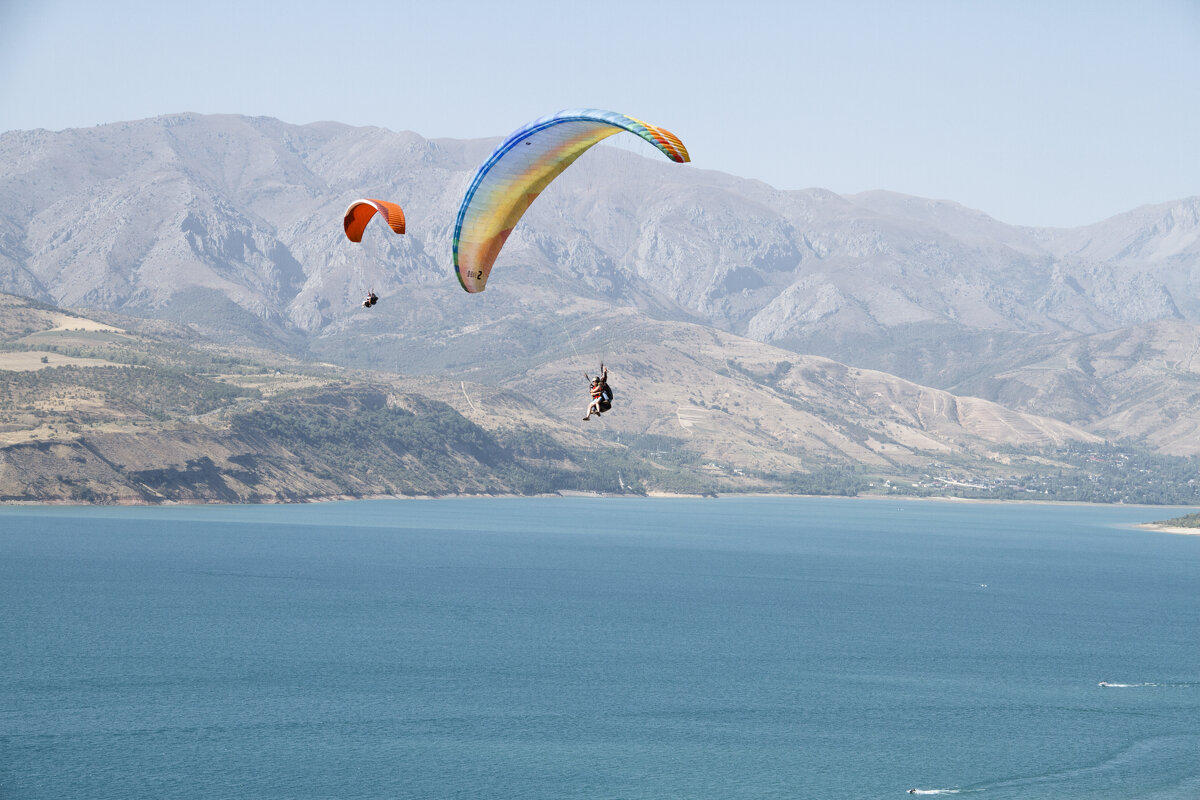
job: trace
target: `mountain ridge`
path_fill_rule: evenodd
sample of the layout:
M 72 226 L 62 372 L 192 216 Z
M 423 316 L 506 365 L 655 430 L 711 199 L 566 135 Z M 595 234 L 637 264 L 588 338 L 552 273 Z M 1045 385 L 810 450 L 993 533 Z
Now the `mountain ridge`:
M 62 306 L 174 320 L 207 337 L 353 366 L 500 383 L 582 349 L 597 357 L 635 346 L 606 329 L 607 341 L 580 346 L 591 319 L 703 325 L 801 355 L 823 356 L 861 370 L 883 371 L 918 385 L 1010 404 L 1019 412 L 1054 418 L 1110 440 L 1127 438 L 1181 453 L 1200 452 L 1200 433 L 1178 431 L 1168 439 L 1139 421 L 1153 403 L 1174 409 L 1188 379 L 1174 372 L 1156 383 L 1159 400 L 1111 375 L 1074 367 L 1035 387 L 1032 366 L 1089 338 L 1093 358 L 1128 330 L 1147 337 L 1158 320 L 1200 325 L 1200 197 L 1144 206 L 1079 229 L 1012 227 L 956 203 L 877 191 L 843 196 L 821 189 L 787 191 L 693 165 L 681 166 L 616 147 L 597 146 L 545 191 L 510 238 L 486 293 L 466 297 L 453 279 L 449 259 L 454 216 L 465 185 L 498 139 L 452 140 L 330 122 L 294 125 L 263 116 L 177 114 L 60 132 L 12 131 L 0 135 L 0 289 Z M 363 195 L 395 200 L 405 208 L 410 231 L 402 237 L 370 229 L 362 245 L 346 243 L 336 221 L 348 202 Z M 357 300 L 372 286 L 384 299 L 366 316 Z

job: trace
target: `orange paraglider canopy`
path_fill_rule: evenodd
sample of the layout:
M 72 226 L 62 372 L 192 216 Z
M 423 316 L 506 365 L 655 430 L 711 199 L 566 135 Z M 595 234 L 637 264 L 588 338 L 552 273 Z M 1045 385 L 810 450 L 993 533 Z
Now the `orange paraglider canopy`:
M 347 209 L 344 216 L 344 229 L 347 237 L 353 242 L 361 242 L 364 231 L 367 225 L 376 213 L 382 214 L 390 228 L 397 234 L 405 234 L 405 219 L 404 214 L 400 206 L 391 202 L 375 199 L 366 198 L 354 201 Z

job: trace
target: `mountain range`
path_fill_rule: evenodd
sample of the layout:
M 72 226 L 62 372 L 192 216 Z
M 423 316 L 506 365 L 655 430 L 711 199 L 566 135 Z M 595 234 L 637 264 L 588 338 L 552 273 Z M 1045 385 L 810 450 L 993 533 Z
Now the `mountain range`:
M 449 247 L 460 197 L 497 140 L 450 140 L 333 123 L 292 125 L 271 118 L 179 114 L 68 131 L 11 131 L 0 135 L 0 291 L 65 308 L 171 321 L 219 343 L 257 347 L 346 367 L 464 382 L 528 398 L 559 423 L 582 411 L 582 374 L 607 361 L 629 412 L 604 424 L 629 433 L 698 436 L 714 413 L 732 418 L 705 435 L 704 452 L 738 454 L 739 464 L 782 464 L 804 452 L 829 462 L 915 464 L 954 440 L 953 450 L 1107 440 L 1182 456 L 1200 453 L 1200 363 L 1200 196 L 1148 206 L 1078 229 L 1014 227 L 952 202 L 878 191 L 845 196 L 821 189 L 791 191 L 705 169 L 701 153 L 692 165 L 670 164 L 649 148 L 598 146 L 581 158 L 535 202 L 505 246 L 485 293 L 467 296 L 453 276 Z M 409 231 L 399 237 L 374 224 L 360 245 L 346 241 L 339 224 L 344 207 L 361 196 L 393 200 L 405 208 Z M 840 447 L 829 430 L 788 422 L 755 439 L 779 402 L 821 407 L 834 430 L 867 424 L 853 447 Z M 383 298 L 370 312 L 358 306 L 368 287 Z

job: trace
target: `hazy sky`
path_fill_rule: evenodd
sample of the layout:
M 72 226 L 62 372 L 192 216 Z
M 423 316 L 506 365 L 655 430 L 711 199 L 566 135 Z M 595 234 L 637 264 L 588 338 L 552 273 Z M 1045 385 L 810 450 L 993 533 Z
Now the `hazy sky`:
M 80 127 L 183 111 L 273 116 L 292 123 L 332 120 L 455 139 L 506 135 L 532 118 L 566 107 L 586 106 L 620 111 L 669 129 L 684 139 L 696 166 L 757 178 L 784 189 L 819 186 L 843 193 L 882 189 L 961 202 L 1010 223 L 1067 226 L 1090 223 L 1140 205 L 1200 194 L 1200 0 L 928 0 L 810 0 L 574 3 L 513 0 L 392 2 L 231 2 L 0 0 L 0 130 Z

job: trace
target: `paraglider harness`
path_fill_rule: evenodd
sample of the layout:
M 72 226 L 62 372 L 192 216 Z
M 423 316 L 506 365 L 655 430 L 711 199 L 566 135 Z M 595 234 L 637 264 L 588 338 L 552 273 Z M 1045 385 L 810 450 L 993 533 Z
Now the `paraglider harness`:
M 378 302 L 378 296 L 374 293 L 372 288 L 368 293 L 362 304 L 363 307 L 368 308 L 372 307 Z
M 613 398 L 613 393 L 606 381 L 599 377 L 597 377 L 590 387 L 591 395 L 593 400 L 599 399 L 597 406 L 597 413 L 602 413 L 611 409 L 611 402 Z

